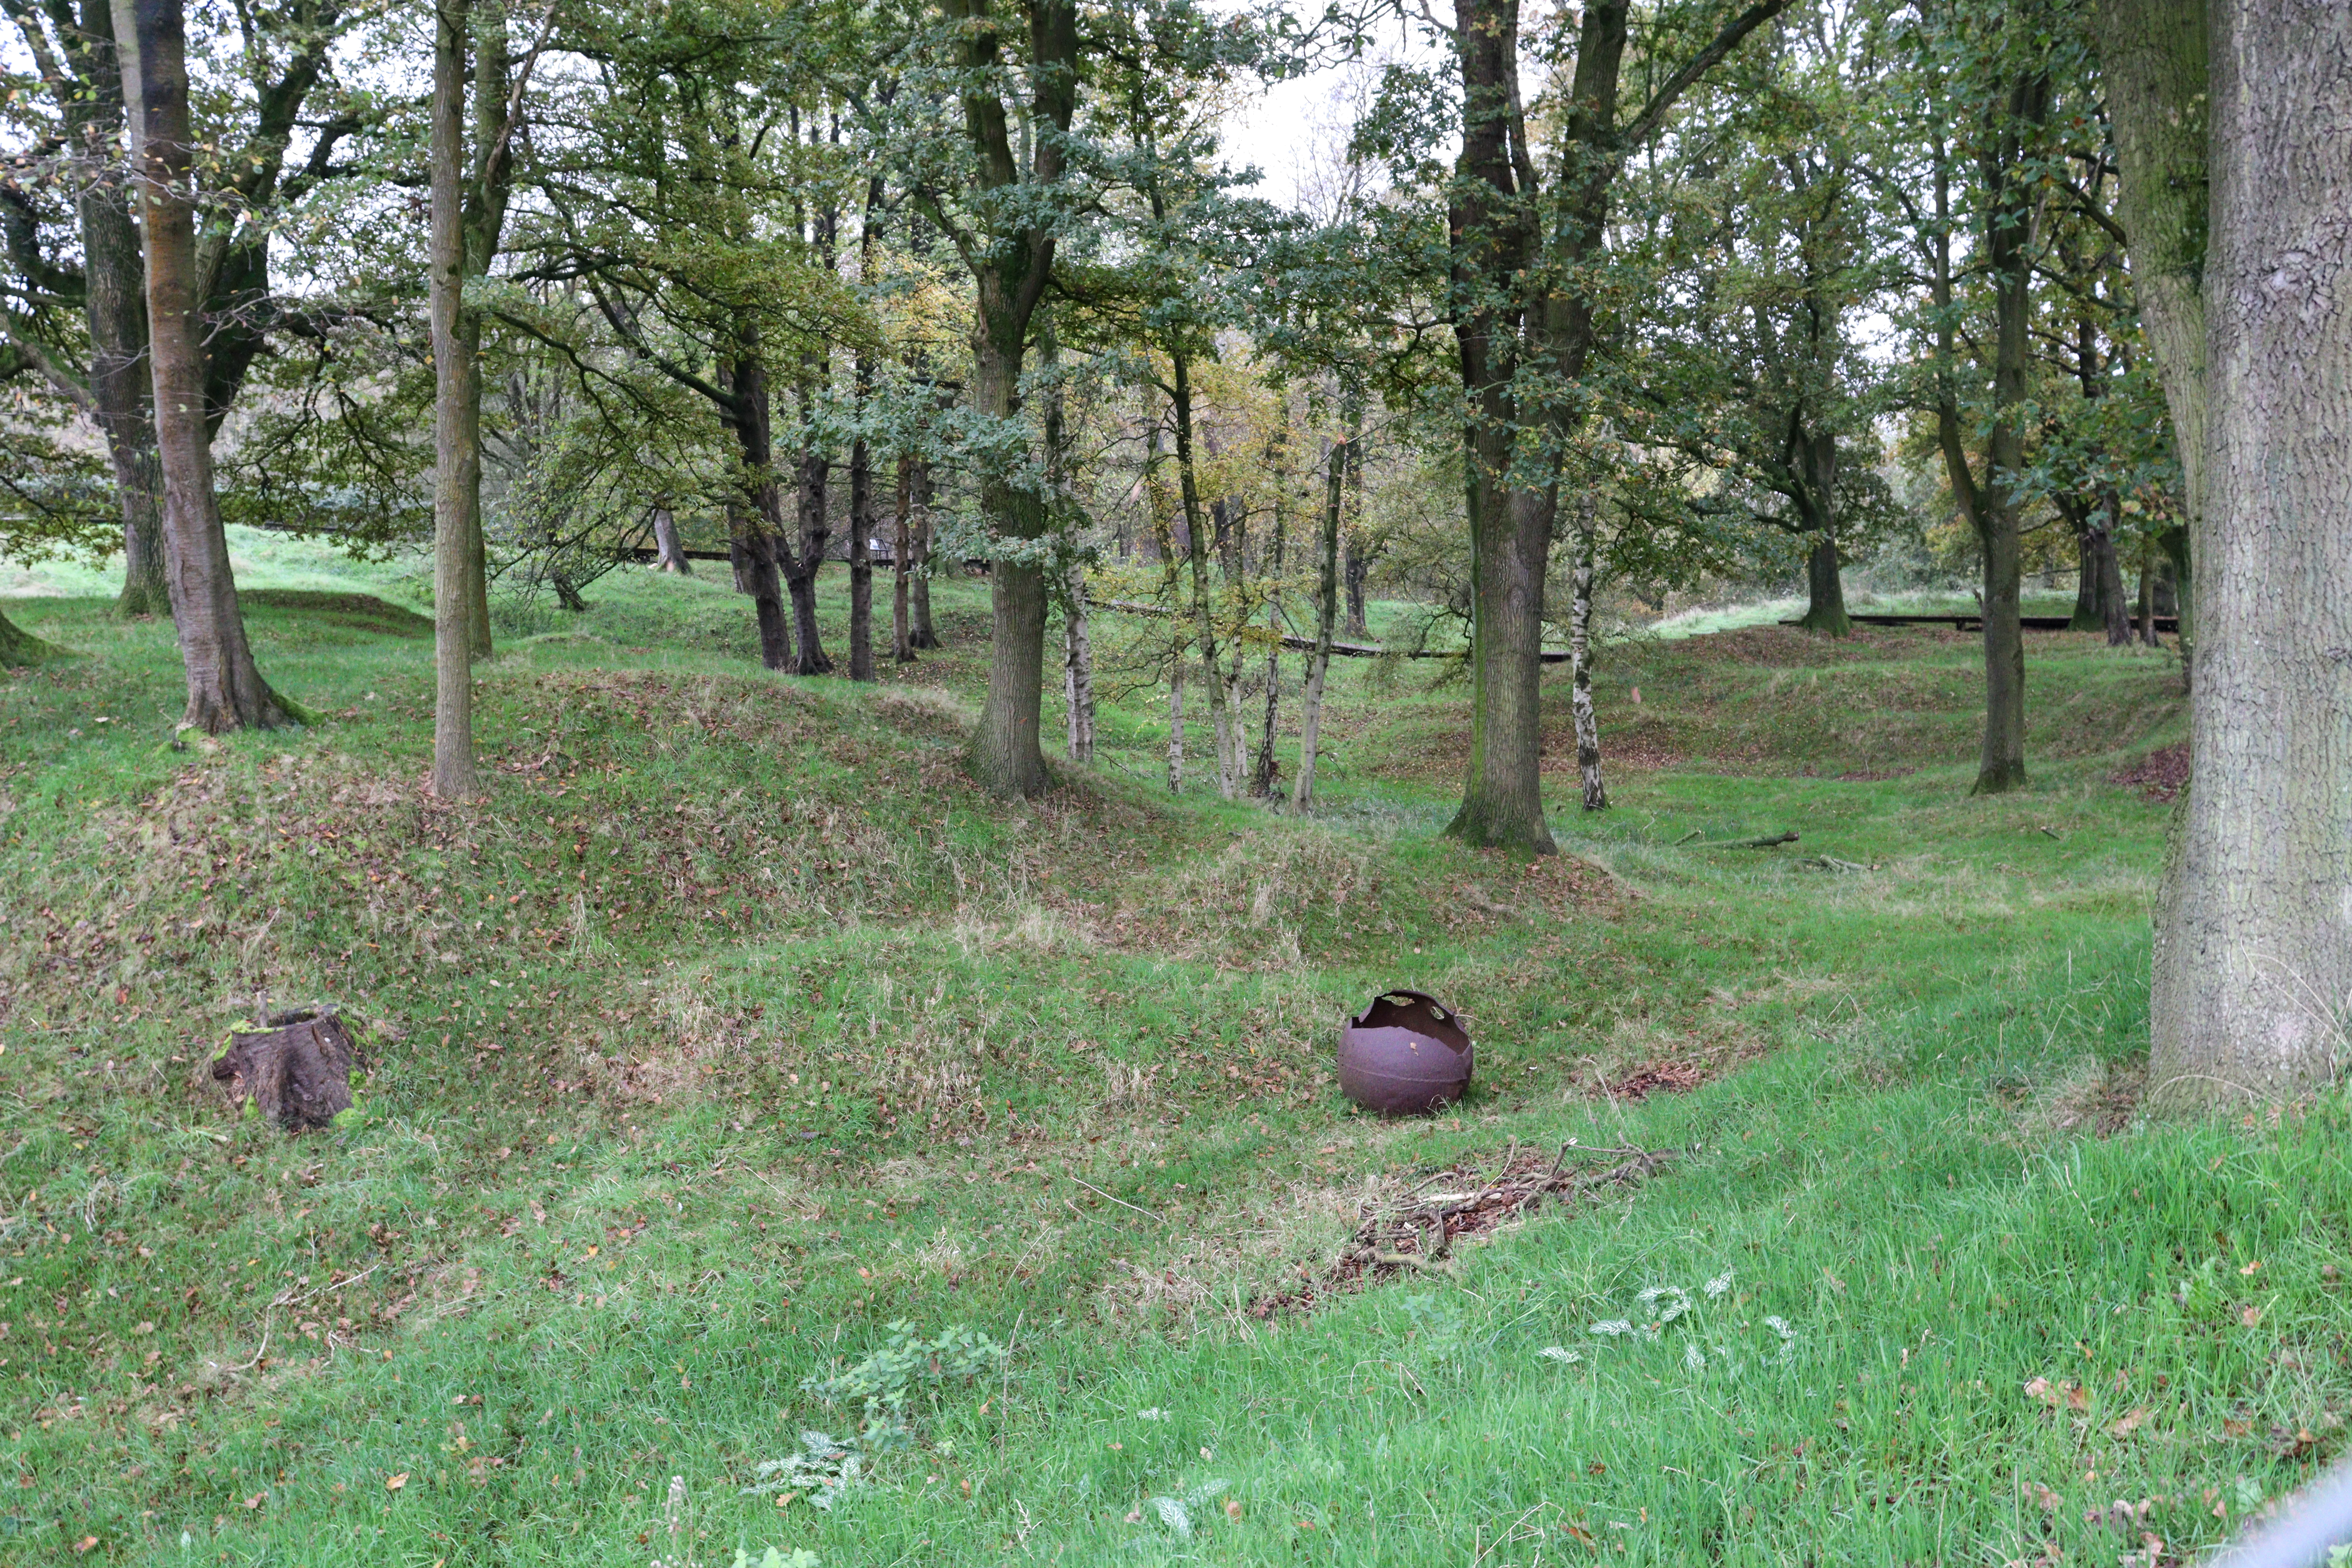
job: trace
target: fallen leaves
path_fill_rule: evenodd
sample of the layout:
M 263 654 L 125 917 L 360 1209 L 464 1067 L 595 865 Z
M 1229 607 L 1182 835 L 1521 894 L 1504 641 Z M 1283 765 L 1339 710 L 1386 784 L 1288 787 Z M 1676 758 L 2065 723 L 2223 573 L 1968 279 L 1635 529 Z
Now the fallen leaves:
M 2119 1439 L 2129 1436 L 2146 1424 L 2153 1413 L 2153 1407 L 2144 1405 L 2134 1408 L 2123 1416 L 2109 1424 L 2107 1429 L 2110 1435 Z
M 410 1479 L 408 1473 L 403 1472 L 389 1477 L 384 1483 L 387 1491 L 395 1492 L 404 1488 Z
M 2053 1409 L 2063 1407 L 2076 1411 L 2087 1410 L 2088 1394 L 2079 1384 L 2054 1384 L 2045 1377 L 2037 1376 L 2023 1385 L 2023 1394 Z

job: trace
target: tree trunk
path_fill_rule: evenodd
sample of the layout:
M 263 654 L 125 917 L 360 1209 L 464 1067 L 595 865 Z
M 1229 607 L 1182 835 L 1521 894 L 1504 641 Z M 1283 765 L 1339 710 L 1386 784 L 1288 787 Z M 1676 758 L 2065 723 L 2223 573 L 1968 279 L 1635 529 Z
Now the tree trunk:
M 759 521 L 763 509 L 731 500 L 727 504 L 731 561 L 740 590 L 753 598 L 763 667 L 777 671 L 790 670 L 793 664 L 790 626 L 775 558 L 772 533 Z
M 0 614 L 0 669 L 35 666 L 69 656 L 67 651 L 19 627 L 4 614 Z
M 1546 563 L 1556 502 L 1549 492 L 1504 484 L 1507 463 L 1488 469 L 1481 455 L 1473 455 L 1471 485 L 1473 632 L 1471 659 L 1473 731 L 1462 803 L 1446 831 L 1475 846 L 1507 847 L 1533 855 L 1557 852 L 1544 816 L 1540 783 L 1540 652 Z
M 973 417 L 1003 429 L 1013 420 L 1031 320 L 1052 276 L 1056 226 L 1035 218 L 1034 205 L 1003 198 L 1018 186 L 1054 186 L 1062 176 L 1079 84 L 1080 30 L 1076 0 L 1028 0 L 1030 106 L 1022 112 L 1021 155 L 1016 155 L 1006 108 L 993 79 L 1002 57 L 999 26 L 988 17 L 988 0 L 947 0 L 947 13 L 958 21 L 957 62 L 971 74 L 962 98 L 976 184 L 1005 220 L 1000 229 L 969 248 L 976 289 L 969 407 Z M 991 570 L 992 638 L 987 695 L 966 753 L 971 771 L 982 786 L 1006 799 L 1035 795 L 1051 787 L 1040 741 L 1046 591 L 1043 570 L 1034 561 L 999 557 Z M 1050 521 L 1034 483 L 991 461 L 979 475 L 979 509 L 998 539 L 1018 550 L 1044 536 Z
M 1328 474 L 1319 542 L 1316 646 L 1309 658 L 1301 706 L 1301 738 L 1298 767 L 1290 806 L 1294 815 L 1307 816 L 1312 803 L 1323 699 L 1331 654 L 1339 596 L 1339 521 L 1353 443 L 1344 440 L 1332 446 L 1328 453 Z
M 478 426 L 467 416 L 478 407 L 478 361 L 469 350 L 464 327 L 465 245 L 462 189 L 465 158 L 465 100 L 471 20 L 468 0 L 438 0 L 436 15 L 434 82 L 430 110 L 430 327 L 436 383 L 435 550 L 436 699 L 432 792 L 444 800 L 467 799 L 478 793 L 473 721 L 471 580 L 476 542 L 470 515 L 478 497 Z
M 1075 762 L 1090 763 L 1094 760 L 1096 711 L 1087 603 L 1088 590 L 1084 568 L 1073 563 L 1066 574 L 1064 599 L 1064 666 L 1069 756 Z
M 2143 540 L 2139 567 L 2137 610 L 2138 641 L 2146 646 L 2155 647 L 2160 646 L 2154 628 L 2154 577 L 2155 545 L 2153 540 Z
M 1843 600 L 1839 551 L 1833 536 L 1825 535 L 1818 539 L 1808 554 L 1809 609 L 1799 624 L 1809 630 L 1837 637 L 1851 636 L 1853 626 Z
M 153 431 L 141 244 L 125 187 L 112 178 L 96 178 L 87 182 L 78 200 L 84 251 L 85 310 L 90 341 L 89 386 L 96 420 L 106 441 L 123 520 L 125 575 L 116 611 L 126 617 L 170 613 L 163 538 L 163 482 Z M 119 111 L 120 75 L 115 79 L 117 100 L 104 115 L 110 128 Z M 113 55 L 110 36 L 104 42 L 106 55 Z
M 1190 572 L 1192 633 L 1200 650 L 1208 690 L 1216 754 L 1218 787 L 1221 798 L 1232 801 L 1238 791 L 1233 732 L 1217 641 L 1215 617 L 1206 571 L 1213 544 L 1203 517 L 1193 457 L 1193 423 L 1188 356 L 1181 349 L 1171 354 L 1172 414 L 1181 505 L 1185 523 Z
M 671 508 L 657 505 L 652 510 L 652 523 L 657 553 L 656 571 L 689 576 L 693 574 L 691 563 L 685 554 Z
M 2209 41 L 2206 0 L 2095 0 L 2096 41 L 2118 174 L 2118 212 L 2127 236 L 2134 293 L 2141 325 L 2153 353 L 2182 466 L 2187 513 L 2192 523 L 2201 512 L 2207 421 L 2207 328 L 2203 282 L 2209 220 Z M 2180 640 L 2189 641 L 2190 623 L 2182 612 Z
M 1290 482 L 1288 468 L 1289 411 L 1286 401 L 1280 434 L 1269 462 L 1275 477 L 1272 536 L 1263 567 L 1270 586 L 1266 605 L 1267 627 L 1271 636 L 1265 673 L 1265 689 L 1258 747 L 1253 771 L 1251 792 L 1255 798 L 1273 799 L 1278 773 L 1276 752 L 1284 633 L 1281 588 L 1286 546 L 1286 497 Z
M 1596 712 L 1591 692 L 1590 625 L 1594 571 L 1594 500 L 1589 493 L 1579 498 L 1574 566 L 1574 599 L 1571 609 L 1570 641 L 1572 673 L 1572 711 L 1583 810 L 1606 810 L 1610 805 L 1602 780 Z
M 913 500 L 913 461 L 910 455 L 901 454 L 898 461 L 892 556 L 893 574 L 892 616 L 893 661 L 901 664 L 915 661 L 910 625 L 909 578 L 911 566 L 910 512 Z
M 2281 1098 L 2335 1079 L 2352 1048 L 2352 464 L 2342 440 L 2352 397 L 2352 302 L 2344 296 L 2352 180 L 2334 130 L 2352 117 L 2352 10 L 2300 0 L 2236 0 L 2222 9 L 2212 55 L 2212 222 L 2206 284 L 2209 417 L 2202 501 L 2189 553 L 2199 624 L 2191 696 L 2192 773 L 2179 816 L 2153 959 L 2150 1078 L 2159 1101 Z
M 1167 753 L 1168 785 L 1171 795 L 1181 795 L 1185 733 L 1183 690 L 1186 647 L 1180 643 L 1171 664 L 1169 705 L 1171 731 Z
M 790 599 L 798 648 L 795 672 L 803 675 L 830 674 L 834 667 L 823 648 L 817 624 L 816 589 L 829 532 L 828 498 L 831 460 L 814 449 L 803 450 L 798 465 L 794 534 L 784 541 L 781 562 Z
M 971 769 L 981 785 L 1003 798 L 1021 798 L 1042 794 L 1052 785 L 1041 750 L 1042 686 L 1047 595 L 1043 568 L 1033 561 L 999 559 L 990 571 L 992 632 L 987 696 L 968 751 Z M 978 417 L 1004 423 L 1013 420 L 1027 325 L 1024 312 L 1016 330 L 1009 310 L 986 307 L 990 289 L 983 284 L 982 328 L 976 329 L 971 406 Z M 1018 546 L 1039 539 L 1047 530 L 1046 510 L 1032 484 L 991 467 L 980 476 L 981 509 L 1001 539 Z
M 1346 626 L 1349 636 L 1360 638 L 1369 636 L 1365 592 L 1370 564 L 1370 561 L 1360 542 L 1351 536 L 1345 544 L 1344 571 L 1346 599 Z
M 935 629 L 929 594 L 933 485 L 929 459 L 917 458 L 912 478 L 913 520 L 910 531 L 910 562 L 908 589 L 910 617 L 908 646 L 910 649 L 935 650 L 943 646 Z
M 870 451 L 862 435 L 853 444 L 850 467 L 851 485 L 848 555 L 850 587 L 848 678 L 856 682 L 875 680 L 873 639 L 871 531 L 874 525 Z
M 2101 496 L 2105 521 L 2095 530 L 2096 605 L 2110 647 L 2128 646 L 2132 637 L 2130 607 L 2126 602 L 2113 529 L 2121 513 L 2119 496 L 2111 489 Z
M 1808 556 L 1809 608 L 1800 623 L 1807 630 L 1835 637 L 1850 637 L 1853 628 L 1843 599 L 1838 542 L 1836 437 L 1833 432 L 1816 432 L 1805 439 L 1802 451 L 1804 503 L 1816 539 Z
M 739 584 L 746 584 L 753 599 L 764 668 L 779 671 L 793 668 L 793 648 L 779 579 L 776 545 L 782 531 L 782 501 L 772 465 L 772 407 L 757 326 L 747 316 L 738 320 L 732 349 L 737 356 L 722 367 L 730 397 L 729 421 L 735 435 L 741 465 L 742 497 L 729 501 L 728 521 Z
M 189 695 L 183 722 L 214 733 L 242 727 L 275 728 L 296 721 L 297 715 L 261 678 L 247 640 L 215 496 L 206 418 L 205 334 L 196 289 L 194 143 L 181 0 L 118 0 L 117 36 L 135 39 L 124 73 L 142 217 L 153 399 L 163 486 L 166 568 Z

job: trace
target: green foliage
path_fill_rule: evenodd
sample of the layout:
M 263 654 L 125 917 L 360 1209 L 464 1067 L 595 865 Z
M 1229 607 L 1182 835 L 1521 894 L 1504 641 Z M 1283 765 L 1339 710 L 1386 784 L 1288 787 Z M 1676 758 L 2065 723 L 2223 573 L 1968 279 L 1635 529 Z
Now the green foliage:
M 852 1366 L 833 1375 L 804 1378 L 801 1387 L 828 1404 L 856 1402 L 866 1418 L 860 1442 L 876 1448 L 910 1441 L 913 1432 L 905 1420 L 907 1402 L 919 1392 L 936 1389 L 946 1384 L 991 1375 L 1003 1370 L 1009 1360 L 1009 1348 L 965 1324 L 953 1325 L 928 1342 L 920 1337 L 908 1321 L 889 1323 L 885 1343 Z

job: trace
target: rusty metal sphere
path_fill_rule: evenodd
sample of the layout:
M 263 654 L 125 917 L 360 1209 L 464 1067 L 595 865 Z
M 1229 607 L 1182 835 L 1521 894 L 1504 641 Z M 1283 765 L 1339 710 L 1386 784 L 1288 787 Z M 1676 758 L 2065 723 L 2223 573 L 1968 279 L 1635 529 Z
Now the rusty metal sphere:
M 1361 1107 L 1387 1115 L 1425 1114 L 1454 1100 L 1467 1089 L 1475 1064 L 1473 1045 L 1452 1010 L 1423 993 L 1401 989 L 1382 992 L 1340 1029 L 1338 1078 L 1344 1095 Z

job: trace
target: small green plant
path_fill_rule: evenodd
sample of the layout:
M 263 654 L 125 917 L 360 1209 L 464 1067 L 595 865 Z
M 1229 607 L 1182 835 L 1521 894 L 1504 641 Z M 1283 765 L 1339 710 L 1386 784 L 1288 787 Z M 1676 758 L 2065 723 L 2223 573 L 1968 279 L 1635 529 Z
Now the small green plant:
M 739 1549 L 730 1568 L 822 1568 L 821 1560 L 815 1553 L 804 1548 L 798 1548 L 786 1554 L 772 1545 L 755 1562 L 744 1549 Z
M 746 1495 L 778 1493 L 785 1502 L 801 1496 L 821 1510 L 830 1511 L 842 1494 L 860 1485 L 866 1462 L 856 1439 L 841 1443 L 824 1432 L 806 1430 L 801 1433 L 802 1449 L 782 1459 L 764 1461 L 755 1468 L 755 1483 L 740 1489 Z
M 929 1342 L 918 1336 L 911 1322 L 903 1320 L 890 1323 L 885 1344 L 849 1368 L 831 1377 L 804 1378 L 801 1387 L 829 1405 L 857 1401 L 863 1408 L 865 1423 L 856 1442 L 869 1452 L 905 1445 L 913 1436 L 903 1413 L 917 1389 L 1001 1372 L 1009 1359 L 1009 1349 L 967 1325 L 951 1326 Z

